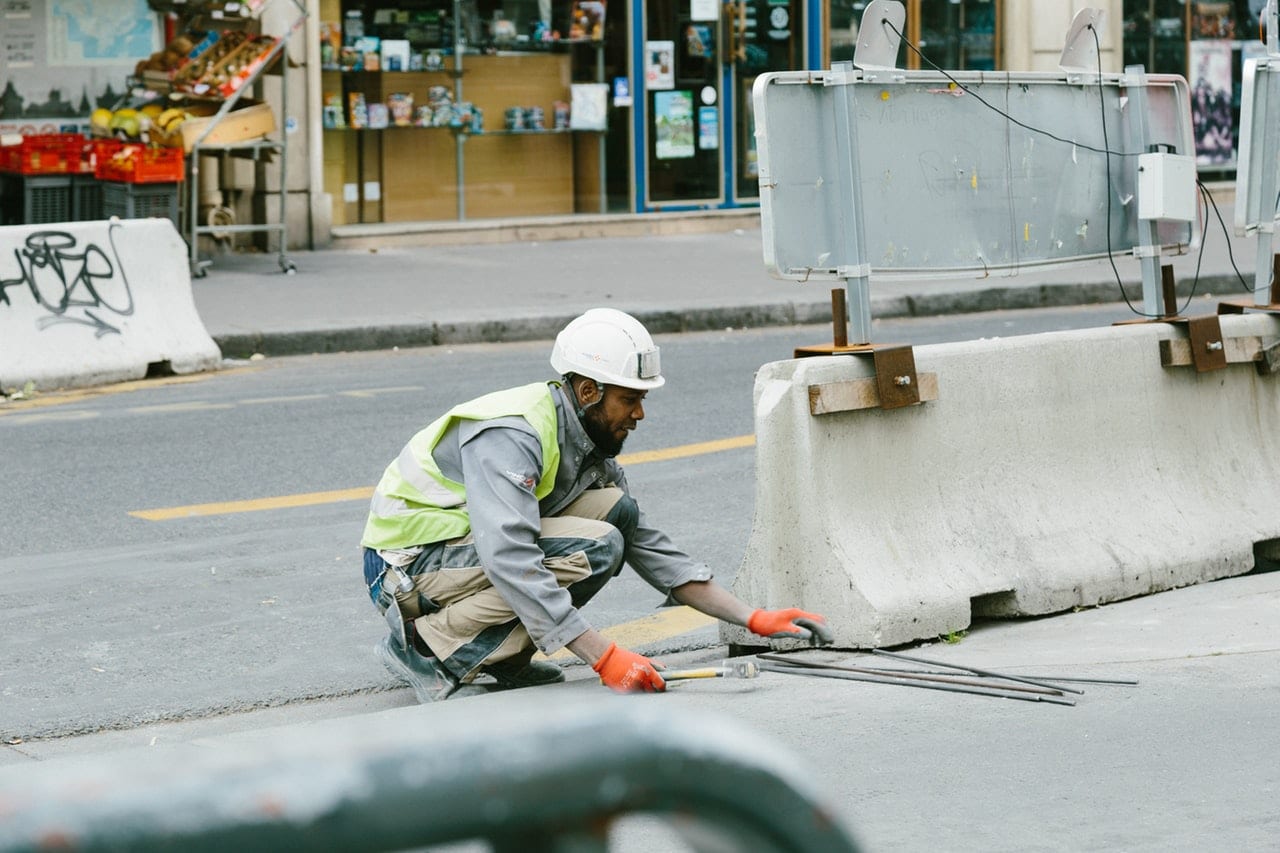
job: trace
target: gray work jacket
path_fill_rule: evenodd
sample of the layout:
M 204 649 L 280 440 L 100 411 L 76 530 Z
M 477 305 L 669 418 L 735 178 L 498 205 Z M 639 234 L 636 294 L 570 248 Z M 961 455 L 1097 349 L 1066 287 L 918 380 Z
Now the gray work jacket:
M 569 591 L 559 586 L 551 572 L 542 565 L 543 554 L 537 545 L 541 518 L 557 516 L 586 490 L 613 485 L 630 495 L 624 471 L 614 458 L 605 458 L 588 437 L 562 387 L 552 383 L 557 416 L 557 439 L 561 456 L 553 490 L 539 503 L 532 491 L 542 472 L 541 442 L 534 429 L 520 416 L 457 423 L 443 436 L 432 454 L 444 475 L 464 485 L 472 533 L 483 570 L 544 653 L 553 653 L 591 627 L 571 603 Z M 624 559 L 647 582 L 663 594 L 687 582 L 710 580 L 712 572 L 679 549 L 666 534 L 650 525 L 641 509 L 635 535 L 626 545 Z

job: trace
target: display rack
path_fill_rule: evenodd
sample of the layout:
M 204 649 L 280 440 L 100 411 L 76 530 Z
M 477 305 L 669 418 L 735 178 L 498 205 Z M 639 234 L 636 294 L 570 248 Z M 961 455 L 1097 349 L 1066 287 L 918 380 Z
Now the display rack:
M 475 139 L 503 137 L 532 139 L 574 136 L 585 133 L 596 136 L 599 191 L 595 203 L 601 212 L 607 211 L 607 181 L 605 151 L 605 131 L 570 128 L 518 129 L 474 126 L 465 120 L 447 125 L 393 125 L 369 126 L 326 125 L 326 129 L 352 133 L 354 170 L 347 182 L 354 186 L 350 202 L 355 205 L 358 221 L 386 221 L 383 206 L 388 198 L 382 185 L 385 172 L 384 132 L 436 132 L 449 135 L 456 196 L 452 199 L 453 215 L 458 222 L 468 220 L 468 154 L 468 143 Z M 474 95 L 468 100 L 467 90 L 476 71 L 475 62 L 514 57 L 565 53 L 586 44 L 593 53 L 591 77 L 596 84 L 604 84 L 604 40 L 599 37 L 554 38 L 538 42 L 508 42 L 501 44 L 477 41 L 474 33 L 469 36 L 463 22 L 472 16 L 464 11 L 464 0 L 444 0 L 451 13 L 436 51 L 441 63 L 404 68 L 349 68 L 330 61 L 321 69 L 326 73 L 340 75 L 341 110 L 348 110 L 348 96 L 355 90 L 379 89 L 383 86 L 374 79 L 383 76 L 437 75 L 441 85 L 447 85 L 456 104 L 478 100 Z M 486 126 L 502 121 L 501 114 L 486 107 L 484 114 Z M 474 84 L 486 93 L 493 91 L 493 79 L 481 72 L 484 84 Z M 366 220 L 363 213 L 370 202 L 379 205 L 373 220 Z M 369 185 L 377 187 L 378 196 L 367 195 Z M 371 152 L 376 164 L 370 167 L 367 156 Z M 574 204 L 573 189 L 569 190 L 569 204 Z
M 220 237 L 237 233 L 263 232 L 277 235 L 278 245 L 277 257 L 280 268 L 286 275 L 297 272 L 287 253 L 287 207 L 288 149 L 283 126 L 278 128 L 278 140 L 266 137 L 239 141 L 215 141 L 217 128 L 237 106 L 244 94 L 258 87 L 263 74 L 277 69 L 281 77 L 280 112 L 283 124 L 288 121 L 288 60 L 285 54 L 291 39 L 305 22 L 308 14 L 302 0 L 262 0 L 234 3 L 221 2 L 167 3 L 162 0 L 151 0 L 152 9 L 180 14 L 187 23 L 198 18 L 215 25 L 222 21 L 243 23 L 247 17 L 259 19 L 267 9 L 279 2 L 297 12 L 283 33 L 274 37 L 274 43 L 252 71 L 240 79 L 234 89 L 225 95 L 217 111 L 207 119 L 199 134 L 188 146 L 184 203 L 185 215 L 183 226 L 188 244 L 191 275 L 203 278 L 213 260 L 200 258 L 200 237 L 206 235 Z M 277 221 L 240 224 L 210 222 L 203 225 L 199 213 L 201 160 L 205 157 L 215 157 L 220 178 L 231 157 L 248 158 L 256 164 L 279 160 L 279 204 Z

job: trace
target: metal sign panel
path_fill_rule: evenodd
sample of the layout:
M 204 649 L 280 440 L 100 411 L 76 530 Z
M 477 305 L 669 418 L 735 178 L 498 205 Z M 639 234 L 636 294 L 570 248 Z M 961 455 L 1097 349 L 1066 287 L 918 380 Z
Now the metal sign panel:
M 1246 61 L 1242 78 L 1241 120 L 1235 203 L 1235 230 L 1241 235 L 1263 228 L 1268 231 L 1277 217 L 1278 193 L 1280 189 L 1280 135 L 1277 131 L 1277 124 L 1280 120 L 1280 57 L 1264 57 Z
M 1088 260 L 1131 250 L 1140 243 L 1136 199 L 1137 151 L 1130 151 L 1127 88 L 1136 78 L 1058 73 L 952 72 L 961 89 L 936 71 L 836 71 L 765 73 L 754 84 L 765 263 L 775 277 L 804 281 L 854 278 L 858 273 L 929 275 L 1015 273 L 1019 268 Z M 1187 154 L 1194 150 L 1187 81 L 1176 75 L 1146 75 L 1148 140 Z M 1158 239 L 1168 251 L 1183 251 L 1199 237 L 1193 223 L 1160 222 Z M 864 214 L 865 258 L 856 256 L 855 210 Z M 840 149 L 856 151 L 856 163 L 841 162 Z M 846 188 L 855 175 L 861 205 Z

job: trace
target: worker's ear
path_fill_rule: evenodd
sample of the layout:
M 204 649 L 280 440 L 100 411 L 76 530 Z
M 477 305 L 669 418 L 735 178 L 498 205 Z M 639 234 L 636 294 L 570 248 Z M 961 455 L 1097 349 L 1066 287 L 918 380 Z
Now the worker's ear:
M 576 396 L 581 406 L 585 407 L 598 402 L 602 394 L 601 386 L 594 380 L 588 377 L 577 377 L 575 380 L 575 386 Z

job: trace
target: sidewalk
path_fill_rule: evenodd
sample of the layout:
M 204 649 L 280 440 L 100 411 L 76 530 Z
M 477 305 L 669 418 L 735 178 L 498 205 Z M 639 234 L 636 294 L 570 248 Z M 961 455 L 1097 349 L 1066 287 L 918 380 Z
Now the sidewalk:
M 975 624 L 959 642 L 904 650 L 913 656 L 1022 676 L 1134 679 L 1137 685 L 1082 684 L 1072 707 L 765 672 L 754 680 L 712 679 L 673 683 L 666 695 L 624 697 L 632 705 L 674 715 L 694 711 L 717 715 L 788 751 L 844 825 L 871 851 L 1156 850 L 1244 850 L 1273 848 L 1280 821 L 1273 804 L 1280 773 L 1272 729 L 1280 672 L 1273 619 L 1280 604 L 1280 571 L 1213 582 L 1050 617 Z M 427 736 L 442 721 L 496 717 L 538 730 L 527 710 L 541 702 L 590 703 L 608 695 L 585 667 L 572 667 L 566 684 L 509 693 L 459 696 L 443 704 L 417 706 L 409 689 L 291 705 L 240 714 L 0 747 L 0 791 L 21 789 L 35 774 L 73 774 L 79 762 L 119 751 L 123 760 L 149 761 L 167 753 L 180 768 L 183 754 L 219 755 L 248 743 L 311 735 L 318 751 L 331 750 L 355 730 L 389 732 L 408 725 Z M 613 850 L 631 853 L 688 848 L 656 842 L 648 827 L 623 827 Z M 672 668 L 712 665 L 725 655 L 723 646 L 663 658 Z M 884 659 L 848 654 L 849 664 L 883 667 Z M 531 739 L 528 749 L 554 751 L 555 744 Z
M 830 322 L 832 281 L 801 283 L 770 278 L 763 264 L 759 227 L 721 232 L 491 244 L 290 252 L 298 274 L 282 275 L 274 254 L 217 254 L 206 278 L 192 280 L 200 318 L 226 356 L 280 355 L 469 343 L 551 339 L 570 318 L 591 307 L 613 306 L 634 314 L 655 333 Z M 885 318 L 1124 301 L 1110 265 L 1104 260 L 1055 269 L 1035 269 L 1012 276 L 928 280 L 872 279 L 872 317 Z M 1206 238 L 1197 293 L 1235 299 L 1245 295 L 1215 217 Z M 1257 240 L 1230 236 L 1231 254 L 1245 280 L 1251 287 Z M 1129 302 L 1142 309 L 1141 271 L 1133 257 L 1116 260 Z M 1171 258 L 1182 296 L 1190 292 L 1200 252 Z M 1217 200 L 1230 229 L 1230 202 Z

